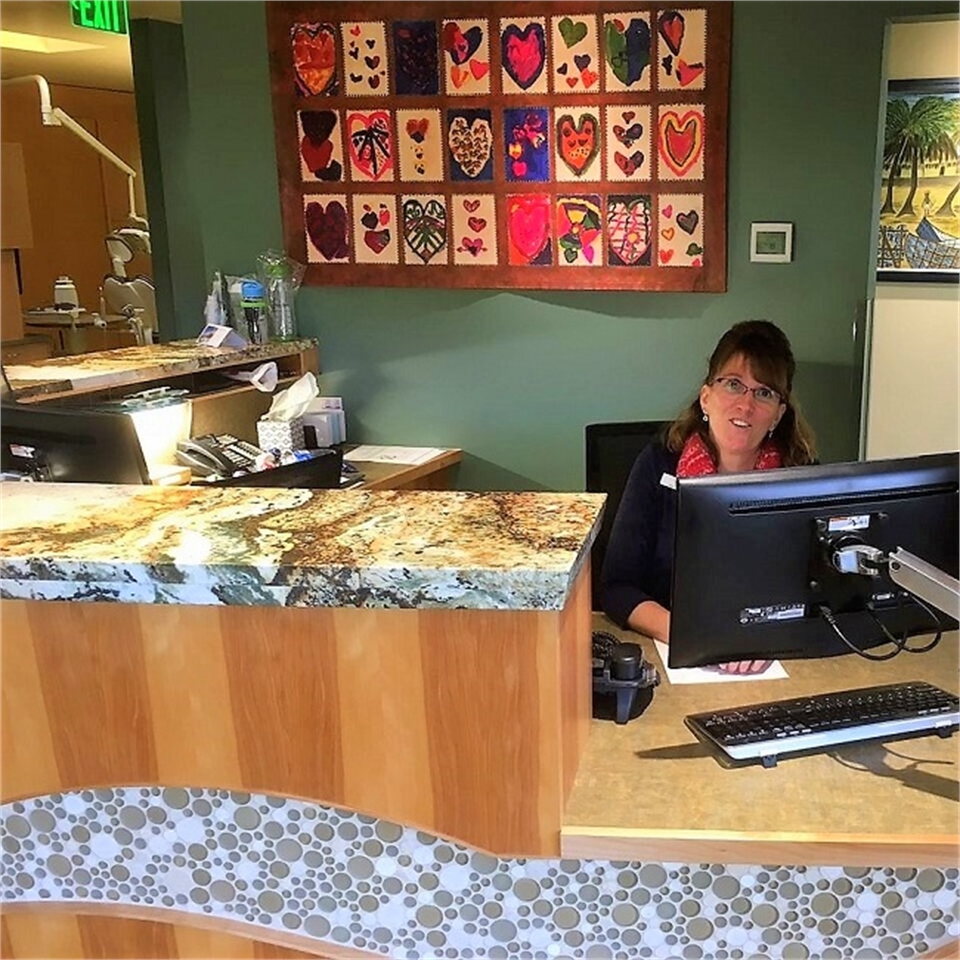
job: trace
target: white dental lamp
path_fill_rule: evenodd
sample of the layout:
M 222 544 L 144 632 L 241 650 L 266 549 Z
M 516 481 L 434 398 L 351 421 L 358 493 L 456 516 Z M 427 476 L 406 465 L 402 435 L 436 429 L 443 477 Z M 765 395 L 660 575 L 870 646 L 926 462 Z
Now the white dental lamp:
M 139 343 L 150 343 L 157 326 L 155 302 L 152 283 L 147 277 L 138 277 L 128 280 L 125 265 L 138 252 L 151 253 L 148 219 L 138 215 L 136 209 L 135 186 L 136 171 L 62 109 L 52 105 L 48 81 L 42 75 L 28 75 L 21 77 L 1 80 L 3 84 L 35 83 L 39 90 L 42 125 L 65 127 L 127 175 L 130 226 L 125 226 L 111 232 L 105 239 L 113 273 L 107 276 L 101 289 L 101 314 L 104 310 L 103 302 L 105 298 L 114 312 L 128 317 Z

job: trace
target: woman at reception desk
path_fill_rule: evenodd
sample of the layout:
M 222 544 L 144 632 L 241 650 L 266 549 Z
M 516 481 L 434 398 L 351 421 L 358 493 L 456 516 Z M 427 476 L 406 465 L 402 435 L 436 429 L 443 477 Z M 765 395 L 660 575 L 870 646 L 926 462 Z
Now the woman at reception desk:
M 636 753 L 647 742 L 683 740 L 679 718 L 669 733 L 670 691 L 661 687 L 647 716 L 623 726 L 591 721 L 589 556 L 604 498 L 590 494 L 268 490 L 20 484 L 4 484 L 0 534 L 2 622 L 3 955 L 8 956 L 275 956 L 250 941 L 287 945 L 303 955 L 445 957 L 582 955 L 594 946 L 614 955 L 678 955 L 752 955 L 764 944 L 793 947 L 783 956 L 814 957 L 822 945 L 911 940 L 919 949 L 955 938 L 957 871 L 931 868 L 775 868 L 607 860 L 607 840 L 632 857 L 644 842 L 634 824 L 591 830 L 589 823 L 619 824 L 634 789 L 641 808 L 687 808 L 708 786 L 689 779 L 684 754 L 665 764 Z M 650 797 L 640 773 L 659 767 L 664 796 Z M 621 787 L 588 793 L 612 768 L 621 765 Z M 690 822 L 687 839 L 705 827 Z

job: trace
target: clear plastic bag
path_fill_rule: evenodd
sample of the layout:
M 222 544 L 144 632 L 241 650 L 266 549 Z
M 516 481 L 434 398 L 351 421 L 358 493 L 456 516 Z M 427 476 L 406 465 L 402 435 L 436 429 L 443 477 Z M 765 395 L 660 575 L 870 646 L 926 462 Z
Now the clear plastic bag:
M 268 250 L 257 257 L 257 273 L 264 290 L 270 339 L 289 340 L 296 339 L 298 335 L 294 301 L 305 272 L 305 266 L 277 251 Z

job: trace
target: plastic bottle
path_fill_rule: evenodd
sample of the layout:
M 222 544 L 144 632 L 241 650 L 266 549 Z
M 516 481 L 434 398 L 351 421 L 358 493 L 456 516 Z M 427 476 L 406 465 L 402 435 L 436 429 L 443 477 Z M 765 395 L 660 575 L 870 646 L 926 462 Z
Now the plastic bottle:
M 267 342 L 268 338 L 267 322 L 263 286 L 256 280 L 243 280 L 241 284 L 241 304 L 247 327 L 247 340 L 252 344 L 259 344 Z

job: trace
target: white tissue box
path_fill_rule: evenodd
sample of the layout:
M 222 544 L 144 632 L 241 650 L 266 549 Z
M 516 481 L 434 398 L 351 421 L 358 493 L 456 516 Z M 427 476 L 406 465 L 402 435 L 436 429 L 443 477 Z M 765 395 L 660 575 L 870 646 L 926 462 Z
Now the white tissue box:
M 258 446 L 262 449 L 269 451 L 278 449 L 282 452 L 305 449 L 303 417 L 297 417 L 287 421 L 261 420 L 257 421 Z

